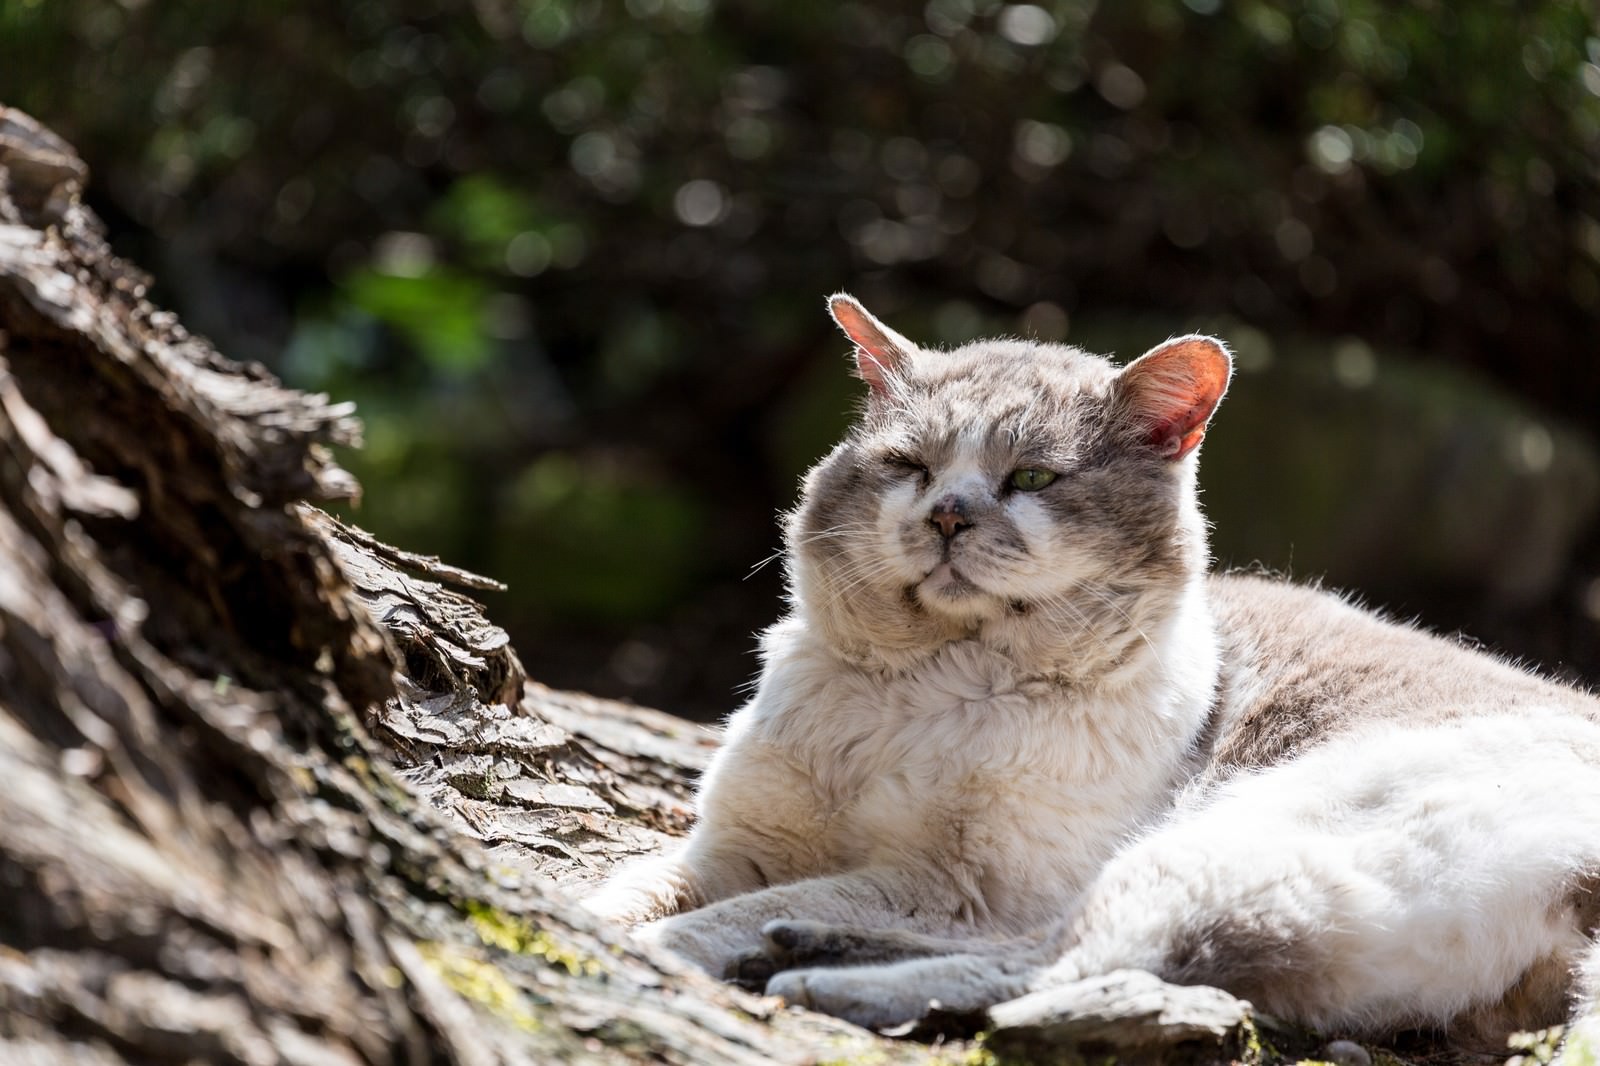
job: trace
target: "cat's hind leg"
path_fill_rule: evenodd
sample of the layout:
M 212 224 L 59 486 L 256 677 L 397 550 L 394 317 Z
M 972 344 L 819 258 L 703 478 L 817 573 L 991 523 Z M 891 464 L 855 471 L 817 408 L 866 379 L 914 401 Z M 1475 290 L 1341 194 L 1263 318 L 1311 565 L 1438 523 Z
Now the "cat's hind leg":
M 1146 970 L 1171 984 L 1215 984 L 1271 1014 L 1327 1031 L 1357 1034 L 1426 1026 L 1482 1038 L 1495 1021 L 1559 1023 L 1572 967 L 1587 956 L 1590 930 L 1573 895 L 1600 867 L 1600 726 L 1554 714 L 1548 720 L 1476 719 L 1445 727 L 1391 730 L 1383 736 L 1331 743 L 1268 771 L 1238 778 L 1113 858 L 1075 904 L 1051 956 L 966 953 L 879 965 L 788 970 L 773 977 L 767 991 L 878 1027 L 915 1019 L 934 1001 L 954 1010 L 983 1009 L 1005 998 L 1124 969 Z
M 1548 719 L 1475 719 L 1451 726 L 1391 730 L 1379 737 L 1331 743 L 1269 771 L 1229 781 L 1205 805 L 1176 818 L 1114 858 L 1087 890 L 1069 924 L 1066 950 L 1042 980 L 1063 983 L 1121 968 L 1145 969 L 1172 983 L 1217 985 L 1271 1013 L 1319 1028 L 1361 1033 L 1416 1026 L 1450 1028 L 1548 985 L 1526 1012 L 1560 1022 L 1562 981 L 1544 982 L 1540 974 L 1565 971 L 1583 955 L 1589 939 L 1571 904 L 1572 887 L 1600 866 L 1600 727 L 1572 717 L 1553 715 Z

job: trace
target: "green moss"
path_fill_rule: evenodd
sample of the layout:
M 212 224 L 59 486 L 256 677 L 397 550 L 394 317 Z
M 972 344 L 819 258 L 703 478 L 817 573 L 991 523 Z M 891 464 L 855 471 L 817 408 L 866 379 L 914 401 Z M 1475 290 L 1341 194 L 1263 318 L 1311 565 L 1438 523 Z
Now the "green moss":
M 540 957 L 550 964 L 561 967 L 573 975 L 594 976 L 604 971 L 598 960 L 585 957 L 555 941 L 526 918 L 512 915 L 481 901 L 469 900 L 462 905 L 462 909 L 480 939 L 485 945 L 518 954 Z
M 1253 1018 L 1247 1014 L 1240 1026 L 1242 1037 L 1241 1062 L 1249 1066 L 1259 1066 L 1263 1061 L 1264 1048 L 1262 1039 Z
M 979 1043 L 968 1049 L 954 1061 L 960 1066 L 1003 1066 L 1001 1058 L 988 1048 Z
M 464 998 L 481 1006 L 496 1016 L 527 1032 L 538 1032 L 543 1026 L 521 993 L 493 964 L 473 957 L 451 946 L 437 943 L 421 943 L 417 948 L 426 963 L 449 987 Z

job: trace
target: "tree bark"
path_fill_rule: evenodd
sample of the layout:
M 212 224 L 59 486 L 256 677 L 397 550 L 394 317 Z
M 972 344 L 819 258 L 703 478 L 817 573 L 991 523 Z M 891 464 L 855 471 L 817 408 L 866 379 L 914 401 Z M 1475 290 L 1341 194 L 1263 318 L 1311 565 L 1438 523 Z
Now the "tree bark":
M 260 367 L 231 363 L 145 298 L 151 280 L 110 253 L 99 222 L 78 200 L 87 171 L 68 146 L 25 115 L 0 107 L 0 839 L 0 1061 L 295 1063 L 801 1062 L 871 1053 L 883 1062 L 926 1060 L 926 1052 L 741 993 L 638 949 L 571 906 L 572 889 L 598 879 L 617 858 L 652 850 L 687 824 L 686 792 L 714 741 L 669 717 L 529 685 L 506 638 L 458 588 L 490 584 L 438 562 L 391 549 L 308 505 L 358 494 L 328 448 L 360 441 L 351 407 L 284 388 Z

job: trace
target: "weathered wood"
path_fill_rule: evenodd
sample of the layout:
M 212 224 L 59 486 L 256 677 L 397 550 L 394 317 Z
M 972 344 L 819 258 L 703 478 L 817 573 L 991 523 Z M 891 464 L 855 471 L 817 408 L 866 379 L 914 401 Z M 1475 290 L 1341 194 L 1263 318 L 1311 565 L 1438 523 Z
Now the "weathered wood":
M 993 1029 L 988 1045 L 997 1052 L 1040 1062 L 1086 1062 L 1113 1056 L 1124 1062 L 1175 1063 L 1230 1061 L 1247 1056 L 1253 1024 L 1249 1005 L 1218 989 L 1201 986 L 1186 987 L 1171 985 L 1143 971 L 1123 970 L 1035 993 L 997 1006 L 987 1013 Z
M 710 744 L 689 726 L 529 685 L 503 633 L 447 584 L 482 588 L 484 580 L 381 544 L 300 502 L 351 498 L 359 489 L 327 447 L 360 439 L 350 407 L 283 388 L 261 368 L 231 363 L 146 300 L 148 278 L 110 254 L 98 222 L 78 199 L 87 171 L 66 145 L 24 115 L 0 108 L 0 782 L 0 1061 L 299 1063 L 801 1062 L 870 1052 L 886 1063 L 927 1056 L 827 1019 L 787 1012 L 636 949 L 577 910 L 560 887 L 596 880 L 617 857 L 650 850 L 686 824 L 685 793 Z

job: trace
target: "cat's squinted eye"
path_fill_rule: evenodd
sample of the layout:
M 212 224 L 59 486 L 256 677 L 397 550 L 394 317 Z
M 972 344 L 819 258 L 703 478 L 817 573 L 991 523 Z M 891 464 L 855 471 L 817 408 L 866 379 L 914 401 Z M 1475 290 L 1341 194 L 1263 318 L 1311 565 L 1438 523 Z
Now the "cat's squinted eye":
M 883 464 L 896 472 L 909 476 L 915 476 L 926 482 L 930 476 L 928 468 L 924 464 L 911 457 L 899 452 L 886 453 L 882 458 Z

